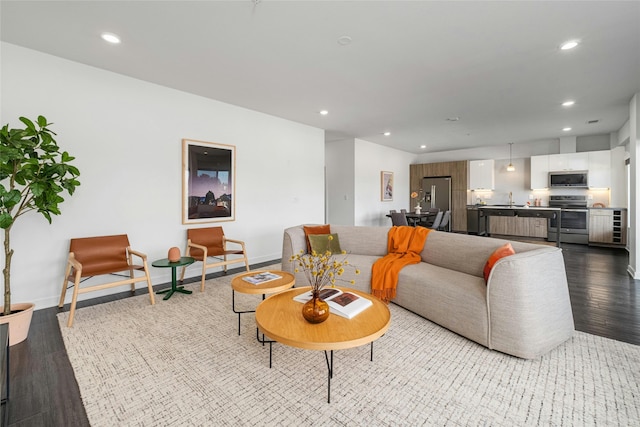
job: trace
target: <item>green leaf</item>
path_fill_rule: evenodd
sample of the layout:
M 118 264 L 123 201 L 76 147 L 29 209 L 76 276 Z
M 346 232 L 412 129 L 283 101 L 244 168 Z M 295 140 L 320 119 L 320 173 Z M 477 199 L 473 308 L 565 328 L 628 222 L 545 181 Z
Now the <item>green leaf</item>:
M 68 165 L 69 167 L 68 169 L 69 173 L 75 176 L 79 176 L 80 174 L 79 170 L 74 166 L 70 165 Z
M 38 197 L 42 195 L 47 189 L 47 185 L 43 183 L 39 182 L 35 182 L 30 185 L 31 192 L 33 193 L 35 197 Z
M 2 206 L 8 209 L 10 209 L 19 203 L 21 199 L 21 195 L 19 191 L 15 189 L 10 191 L 3 194 L 2 194 L 1 198 L 2 202 Z
M 0 216 L 0 228 L 5 229 L 9 228 L 12 224 L 13 222 L 13 218 L 7 213 L 1 213 Z
M 45 128 L 47 125 L 47 121 L 45 117 L 41 115 L 39 117 L 38 115 L 37 121 L 40 128 Z
M 50 213 L 45 210 L 41 210 L 42 215 L 47 219 L 50 224 L 52 223 L 52 219 Z
M 72 156 L 67 152 L 66 151 L 62 153 L 62 162 L 67 163 L 75 159 L 76 158 Z
M 25 124 L 29 130 L 30 130 L 35 133 L 37 131 L 33 122 L 27 118 L 23 117 L 20 117 L 19 120 Z

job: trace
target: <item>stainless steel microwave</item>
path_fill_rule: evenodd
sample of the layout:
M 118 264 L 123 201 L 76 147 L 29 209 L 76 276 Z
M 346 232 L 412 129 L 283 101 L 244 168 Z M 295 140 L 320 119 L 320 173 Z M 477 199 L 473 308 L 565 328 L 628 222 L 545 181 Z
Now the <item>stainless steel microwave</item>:
M 588 171 L 556 171 L 554 172 L 549 172 L 549 187 L 554 188 L 562 187 L 567 188 L 567 187 L 574 188 L 588 188 Z

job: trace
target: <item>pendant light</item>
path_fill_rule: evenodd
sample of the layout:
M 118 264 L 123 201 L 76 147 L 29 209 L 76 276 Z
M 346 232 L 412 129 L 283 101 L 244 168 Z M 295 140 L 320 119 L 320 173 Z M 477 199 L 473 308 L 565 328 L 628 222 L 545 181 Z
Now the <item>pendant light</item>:
M 512 163 L 512 147 L 513 143 L 509 143 L 510 149 L 510 153 L 509 160 L 510 160 L 509 164 L 506 169 L 508 172 L 512 172 L 515 171 L 515 168 Z

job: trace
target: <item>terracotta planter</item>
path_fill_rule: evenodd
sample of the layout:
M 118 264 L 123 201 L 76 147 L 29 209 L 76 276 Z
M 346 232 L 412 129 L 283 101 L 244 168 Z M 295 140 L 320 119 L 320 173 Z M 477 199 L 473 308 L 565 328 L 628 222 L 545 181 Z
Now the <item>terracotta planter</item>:
M 171 262 L 175 262 L 179 261 L 181 257 L 180 250 L 178 247 L 173 247 L 169 249 L 168 254 L 168 260 Z
M 35 304 L 31 303 L 17 303 L 11 305 L 12 311 L 18 311 L 7 316 L 0 316 L 0 324 L 9 323 L 9 335 L 10 347 L 23 341 L 27 338 Z

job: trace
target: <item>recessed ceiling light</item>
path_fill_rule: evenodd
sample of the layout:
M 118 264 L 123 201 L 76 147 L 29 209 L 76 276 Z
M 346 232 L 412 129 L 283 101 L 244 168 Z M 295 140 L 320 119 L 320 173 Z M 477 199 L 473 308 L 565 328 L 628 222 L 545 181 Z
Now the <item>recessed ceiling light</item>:
M 566 127 L 562 129 L 564 132 L 567 132 L 572 130 L 572 128 L 570 127 Z
M 445 121 L 451 121 L 453 122 L 458 121 L 461 119 L 458 117 L 450 117 L 445 119 L 447 120 Z
M 571 100 L 569 100 L 564 102 L 563 101 L 562 106 L 566 107 L 573 106 L 575 103 L 575 101 Z
M 328 113 L 328 111 L 326 110 L 321 110 L 319 113 L 322 115 L 327 115 Z
M 391 132 L 387 131 L 388 132 L 384 132 L 383 135 L 386 136 L 390 136 L 391 134 Z
M 346 36 L 346 35 L 340 37 L 337 42 L 342 46 L 344 46 L 348 45 L 352 42 L 352 38 L 350 36 Z
M 426 147 L 426 145 L 421 145 L 420 147 L 421 149 L 425 149 Z
M 568 41 L 562 44 L 560 47 L 561 50 L 569 50 L 575 48 L 580 43 L 576 40 L 570 40 L 572 41 Z
M 106 41 L 113 44 L 118 44 L 121 42 L 120 37 L 115 34 L 106 32 L 101 34 L 101 38 Z

